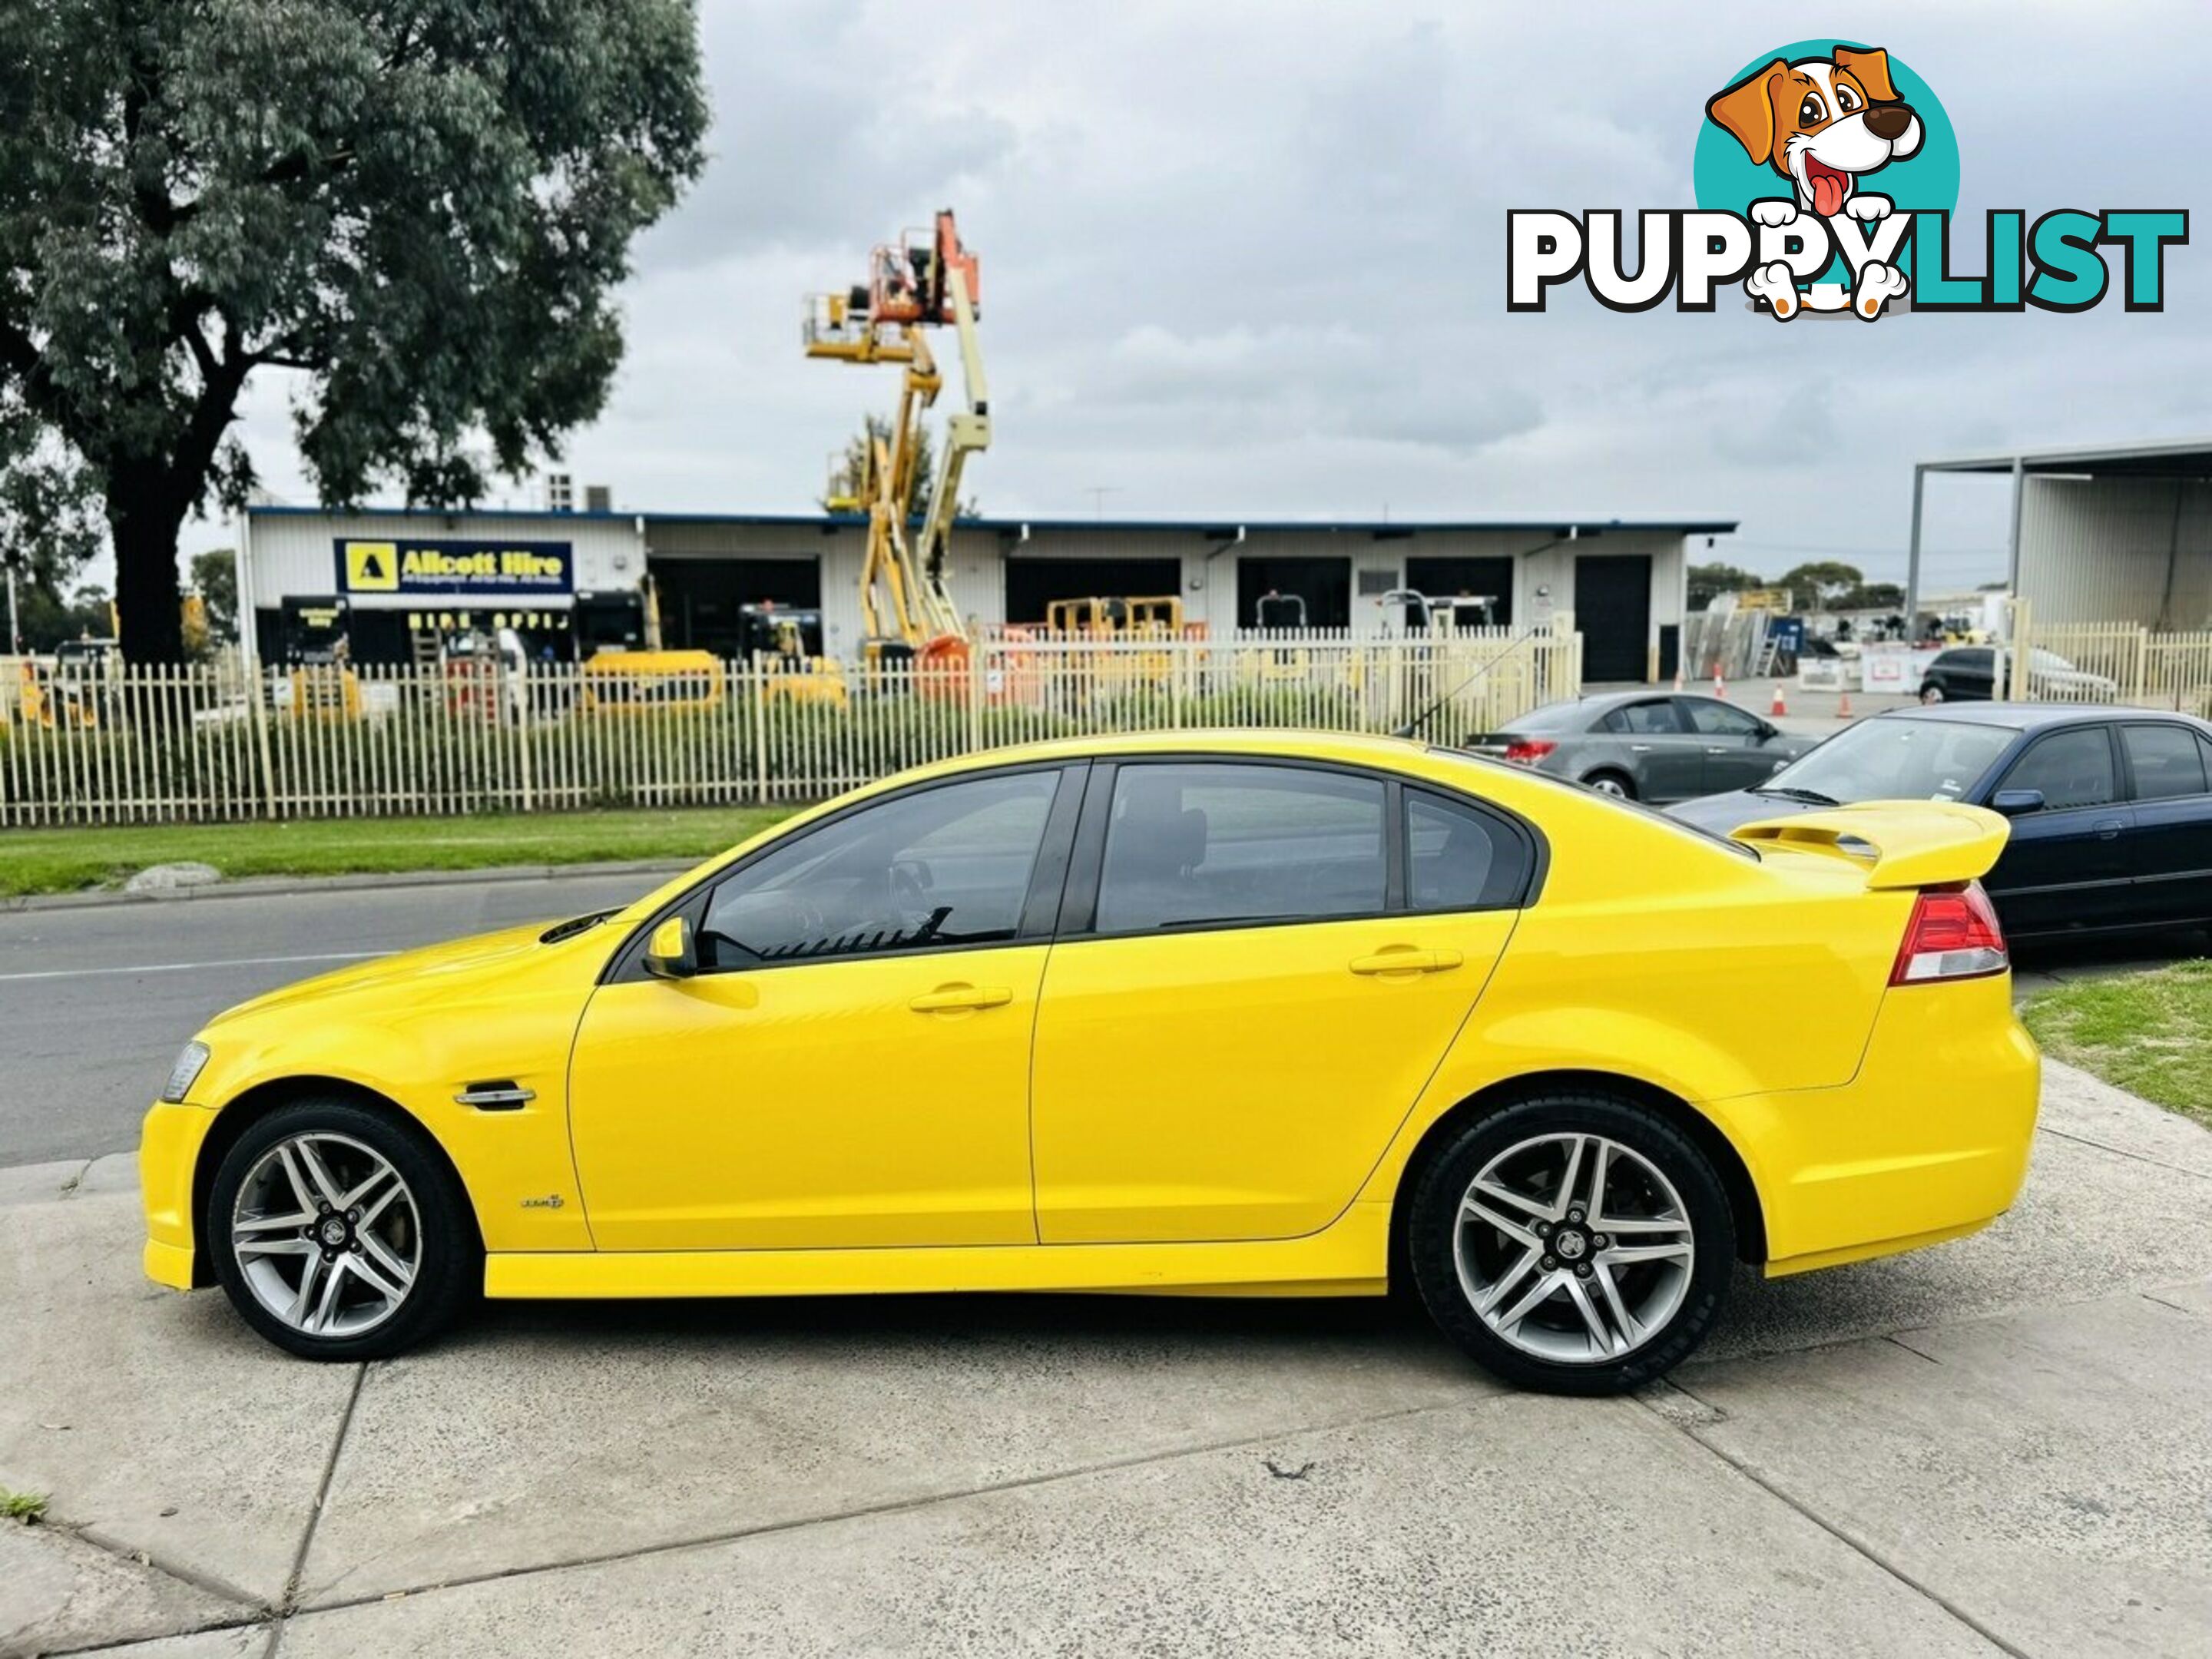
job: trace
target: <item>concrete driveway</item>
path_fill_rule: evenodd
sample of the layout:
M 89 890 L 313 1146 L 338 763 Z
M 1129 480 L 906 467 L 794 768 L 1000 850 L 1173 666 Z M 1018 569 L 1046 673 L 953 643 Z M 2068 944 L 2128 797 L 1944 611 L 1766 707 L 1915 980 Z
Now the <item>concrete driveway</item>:
M 1015 1653 L 2165 1653 L 2212 1651 L 2212 1135 L 2054 1066 L 2033 1176 L 2015 1212 L 1977 1239 L 1915 1256 L 1769 1285 L 1747 1276 L 1718 1339 L 1669 1385 L 1631 1401 L 1565 1401 L 1505 1392 L 1471 1370 L 1415 1319 L 1378 1304 L 1034 1297 L 699 1304 L 495 1306 L 431 1352 L 368 1367 L 306 1365 L 252 1338 L 214 1292 L 179 1297 L 142 1281 L 127 1158 L 0 1170 L 0 1486 L 52 1494 L 49 1526 L 0 1525 L 0 1654 L 106 1648 L 165 1659 L 267 1655 Z

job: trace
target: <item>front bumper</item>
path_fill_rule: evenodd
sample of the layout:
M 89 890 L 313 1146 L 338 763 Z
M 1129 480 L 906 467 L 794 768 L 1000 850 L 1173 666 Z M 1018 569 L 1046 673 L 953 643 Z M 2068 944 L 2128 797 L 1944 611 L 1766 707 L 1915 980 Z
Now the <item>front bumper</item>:
M 194 1193 L 194 1173 L 202 1145 L 216 1118 L 213 1109 L 190 1103 L 155 1103 L 143 1120 L 139 1158 L 142 1197 L 149 1236 L 143 1257 L 146 1273 L 155 1283 L 181 1290 L 207 1281 L 197 1269 Z
M 2017 1195 L 2027 1170 L 2040 1091 L 2040 1054 L 2012 1011 L 2010 975 L 1966 981 L 1897 987 L 1887 991 L 1856 1076 L 1839 1087 L 1742 1097 L 1713 1104 L 1739 1147 L 1758 1149 L 1753 1173 L 1760 1191 L 1767 1235 L 1767 1273 L 1776 1276 L 1903 1251 L 1971 1233 L 2005 1212 Z

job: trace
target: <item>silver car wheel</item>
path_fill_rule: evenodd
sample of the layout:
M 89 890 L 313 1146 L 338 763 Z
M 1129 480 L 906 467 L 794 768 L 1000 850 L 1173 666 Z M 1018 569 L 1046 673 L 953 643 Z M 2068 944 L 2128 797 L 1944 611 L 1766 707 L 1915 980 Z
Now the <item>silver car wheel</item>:
M 1619 777 L 1609 774 L 1601 774 L 1587 781 L 1587 787 L 1600 793 L 1620 799 L 1627 799 L 1629 792 Z
M 240 1273 L 260 1305 L 286 1325 L 306 1334 L 328 1338 L 357 1337 L 385 1323 L 406 1303 L 422 1262 L 422 1230 L 414 1196 L 392 1164 L 369 1146 L 347 1135 L 320 1132 L 298 1134 L 275 1144 L 257 1161 L 240 1184 L 232 1215 L 230 1244 Z
M 1630 1146 L 1596 1133 L 1559 1133 L 1525 1139 L 1488 1161 L 1464 1192 L 1454 1239 L 1454 1258 L 1462 1289 L 1477 1316 L 1502 1340 L 1526 1354 L 1559 1364 L 1597 1364 L 1617 1360 L 1662 1334 L 1680 1309 L 1690 1285 L 1696 1252 L 1690 1219 L 1677 1189 L 1655 1164 Z

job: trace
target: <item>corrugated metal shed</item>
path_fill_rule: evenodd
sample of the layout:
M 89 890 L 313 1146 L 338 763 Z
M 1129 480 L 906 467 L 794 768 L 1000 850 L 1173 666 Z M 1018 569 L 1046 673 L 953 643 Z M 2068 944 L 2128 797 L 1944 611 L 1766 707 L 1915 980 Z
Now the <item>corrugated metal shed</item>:
M 1913 517 L 1907 589 L 1908 608 L 1917 610 L 1920 590 L 1920 529 L 1926 474 L 1936 472 L 2011 475 L 2014 490 L 2009 553 L 2010 586 L 2043 623 L 2125 622 L 2164 632 L 2212 627 L 2212 438 L 1956 457 L 1920 462 L 1915 468 Z

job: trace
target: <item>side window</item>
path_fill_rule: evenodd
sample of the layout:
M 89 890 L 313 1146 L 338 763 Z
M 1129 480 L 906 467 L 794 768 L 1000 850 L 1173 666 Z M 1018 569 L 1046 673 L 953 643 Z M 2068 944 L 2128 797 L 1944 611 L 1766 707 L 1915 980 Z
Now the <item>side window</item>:
M 2120 729 L 2133 774 L 2135 799 L 2149 799 L 2201 794 L 2207 790 L 2206 765 L 2198 735 L 2179 726 L 2153 725 L 2125 725 Z
M 857 811 L 767 854 L 721 883 L 711 895 L 698 934 L 704 965 L 716 969 L 1010 940 L 1015 938 L 1060 774 L 1043 772 L 975 779 L 925 789 Z
M 2044 793 L 2046 811 L 2104 804 L 2115 800 L 2117 791 L 2107 729 L 2100 725 L 2059 732 L 2037 742 L 1997 786 L 2002 789 L 2039 789 Z
M 1745 738 L 1756 736 L 1761 729 L 1760 723 L 1753 717 L 1743 711 L 1714 701 L 1698 699 L 1686 701 L 1684 705 L 1688 713 L 1693 729 L 1700 734 Z
M 1655 699 L 1628 704 L 1610 711 L 1601 723 L 1603 730 L 1613 733 L 1679 734 L 1683 728 L 1672 699 Z
M 1386 903 L 1385 791 L 1379 780 L 1285 765 L 1193 763 L 1124 765 L 1117 774 L 1105 842 L 1095 927 L 1103 933 L 1380 913 Z
M 1405 796 L 1408 906 L 1416 911 L 1493 909 L 1515 903 L 1525 887 L 1531 857 L 1523 840 L 1500 820 L 1465 804 L 1410 789 Z

